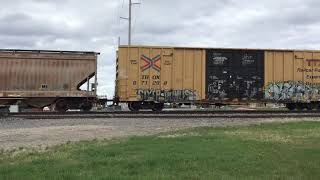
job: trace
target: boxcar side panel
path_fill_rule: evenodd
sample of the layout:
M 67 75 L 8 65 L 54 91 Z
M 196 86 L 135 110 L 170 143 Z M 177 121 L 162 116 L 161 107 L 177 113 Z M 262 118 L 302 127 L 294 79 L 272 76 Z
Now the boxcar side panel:
M 265 99 L 274 101 L 279 102 L 305 102 L 320 101 L 319 91 L 320 93 L 320 56 L 319 52 L 311 51 L 266 51 L 265 56 L 266 61 L 265 72 Z
M 174 71 L 172 67 L 174 62 L 173 61 L 173 49 L 165 49 L 162 51 L 162 55 L 163 59 L 161 62 L 161 81 L 162 89 L 166 91 L 168 91 L 172 89 L 174 82 L 172 81 L 173 77 L 173 75 Z
M 184 67 L 183 61 L 184 55 L 184 50 L 182 49 L 178 50 L 176 48 L 174 54 L 173 66 L 172 68 L 174 72 L 172 77 L 173 85 L 172 89 L 179 90 L 183 89 L 183 77 L 184 71 L 183 67 Z
M 166 102 L 183 102 L 198 101 L 204 99 L 205 92 L 203 87 L 205 87 L 204 81 L 205 77 L 203 71 L 205 64 L 205 55 L 203 50 L 199 49 L 168 48 L 164 47 L 135 47 L 121 46 L 119 48 L 118 71 L 117 87 L 116 94 L 119 98 L 120 102 L 143 101 Z
M 122 48 L 123 49 L 119 49 L 118 53 L 117 66 L 117 74 L 116 85 L 117 83 L 116 90 L 117 96 L 122 98 L 124 99 L 128 99 L 127 91 L 128 93 L 127 84 L 128 73 L 127 70 L 127 64 L 128 49 Z
M 139 88 L 139 85 L 137 81 L 139 78 L 139 64 L 138 60 L 139 56 L 139 49 L 137 48 L 131 48 L 127 50 L 129 50 L 129 54 L 127 54 L 127 55 L 129 62 L 127 66 L 128 73 L 127 78 L 128 76 L 127 89 L 128 89 L 127 93 L 127 97 L 132 98 L 133 98 L 136 96 L 136 92 L 132 90 L 134 90 Z

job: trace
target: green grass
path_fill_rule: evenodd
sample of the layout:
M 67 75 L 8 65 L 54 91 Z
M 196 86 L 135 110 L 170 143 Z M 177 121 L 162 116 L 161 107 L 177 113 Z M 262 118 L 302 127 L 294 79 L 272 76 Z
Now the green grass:
M 51 148 L 46 152 L 0 153 L 0 179 L 78 179 L 184 179 L 289 179 L 320 179 L 320 122 L 302 122 L 300 123 L 272 124 L 254 125 L 246 127 L 204 128 L 168 133 L 147 137 L 134 137 L 127 139 L 108 141 L 99 141 L 71 143 Z

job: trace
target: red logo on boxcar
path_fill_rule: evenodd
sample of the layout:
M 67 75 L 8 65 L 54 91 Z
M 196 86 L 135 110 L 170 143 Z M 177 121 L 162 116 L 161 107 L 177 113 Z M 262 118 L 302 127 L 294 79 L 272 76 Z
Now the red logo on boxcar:
M 320 66 L 320 59 L 307 59 L 306 61 L 308 62 L 308 66 Z
M 150 58 L 144 55 L 141 56 L 142 63 L 141 68 L 142 72 L 147 70 L 151 68 L 159 72 L 161 71 L 161 56 L 159 55 L 153 58 Z

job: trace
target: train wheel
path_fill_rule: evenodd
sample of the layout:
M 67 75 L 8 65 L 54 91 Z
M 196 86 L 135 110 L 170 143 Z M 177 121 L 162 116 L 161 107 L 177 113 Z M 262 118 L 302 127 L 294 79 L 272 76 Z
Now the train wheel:
M 56 111 L 61 112 L 66 112 L 68 110 L 68 106 L 66 101 L 63 99 L 61 99 L 57 101 L 55 105 L 55 107 Z
M 8 116 L 9 114 L 10 113 L 9 108 L 8 106 L 2 106 L 4 107 L 0 106 L 0 117 L 3 116 Z
M 308 111 L 311 111 L 317 108 L 317 104 L 315 103 L 309 103 L 305 105 L 307 106 L 306 107 Z
M 297 108 L 296 104 L 292 103 L 288 103 L 290 104 L 286 104 L 286 108 L 290 110 L 291 111 L 297 110 L 295 109 Z
M 303 111 L 306 107 L 306 105 L 302 103 L 297 103 L 297 108 L 299 111 Z
M 141 108 L 141 103 L 139 102 L 130 102 L 128 105 L 130 111 L 132 111 L 136 112 L 140 110 Z
M 164 106 L 164 104 L 162 103 L 155 103 L 153 107 L 152 106 L 152 111 L 157 112 L 161 112 L 163 110 Z
M 93 106 L 92 103 L 88 102 L 87 100 L 86 102 L 82 103 L 80 107 L 81 111 L 83 111 L 87 112 L 91 110 Z

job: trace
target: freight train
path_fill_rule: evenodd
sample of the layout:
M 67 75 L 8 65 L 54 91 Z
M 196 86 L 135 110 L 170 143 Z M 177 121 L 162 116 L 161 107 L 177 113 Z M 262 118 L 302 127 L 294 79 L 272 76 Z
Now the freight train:
M 151 109 L 155 111 L 160 111 L 164 108 L 164 103 L 184 103 L 221 105 L 228 104 L 245 104 L 253 102 L 265 103 L 269 102 L 286 104 L 286 107 L 291 110 L 316 109 L 320 109 L 320 51 L 312 50 L 292 50 L 270 49 L 242 49 L 208 48 L 172 47 L 158 46 L 120 46 L 117 54 L 116 89 L 115 95 L 117 102 L 124 103 L 128 103 L 129 109 L 133 111 L 137 111 L 141 109 Z
M 114 104 L 127 103 L 130 110 L 135 111 L 142 109 L 151 109 L 155 111 L 161 111 L 166 103 L 210 105 L 247 104 L 252 103 L 280 103 L 285 104 L 289 110 L 320 109 L 320 51 L 312 50 L 249 49 L 203 48 L 154 46 L 119 46 L 116 63 L 116 78 Z M 95 103 L 104 102 L 97 99 L 97 60 L 99 53 L 95 52 L 71 51 L 14 50 L 2 49 L 0 53 L 0 106 L 3 111 L 7 111 L 6 107 L 13 104 L 26 107 L 42 108 L 47 107 L 57 111 L 65 111 L 69 109 L 80 109 L 84 111 L 89 111 Z
M 68 51 L 54 51 L 2 49 L 0 52 L 0 106 L 3 111 L 9 105 L 17 105 L 29 108 L 37 108 L 42 109 L 47 106 L 57 111 L 65 111 L 69 109 L 80 109 L 84 111 L 90 110 L 96 98 L 97 76 L 97 57 L 100 53 L 92 52 Z M 84 90 L 81 90 L 81 86 L 85 86 Z M 92 78 L 94 82 L 90 84 Z

